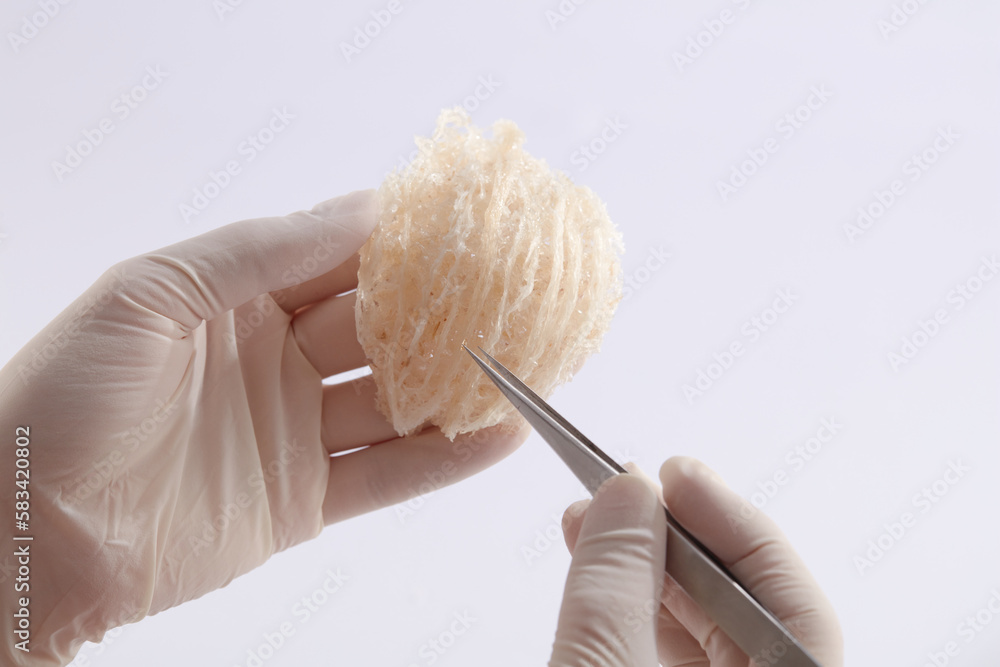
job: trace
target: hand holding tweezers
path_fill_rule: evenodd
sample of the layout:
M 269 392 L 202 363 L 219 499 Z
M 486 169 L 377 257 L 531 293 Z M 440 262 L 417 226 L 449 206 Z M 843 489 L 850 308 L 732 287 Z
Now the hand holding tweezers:
M 668 509 L 664 508 L 667 522 L 667 544 L 666 571 L 728 636 L 749 656 L 776 655 L 775 646 L 784 648 L 777 660 L 769 659 L 769 663 L 783 667 L 821 667 L 775 615 L 766 608 L 730 573 L 722 562 L 677 522 Z M 499 362 L 480 348 L 485 361 L 463 344 L 464 348 L 518 410 L 564 461 L 593 495 L 608 478 L 628 472 L 590 441 Z

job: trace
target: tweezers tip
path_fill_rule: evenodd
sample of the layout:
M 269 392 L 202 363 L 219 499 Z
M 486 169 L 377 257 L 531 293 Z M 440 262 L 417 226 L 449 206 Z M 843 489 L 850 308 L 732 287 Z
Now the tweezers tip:
M 462 346 L 465 350 L 480 367 L 489 374 L 494 370 L 489 366 L 489 364 L 467 346 L 463 340 Z
M 492 365 L 497 366 L 501 365 L 494 357 L 484 350 L 481 346 L 477 346 L 479 350 L 482 354 Z
M 482 365 L 485 363 L 489 366 L 495 365 L 499 365 L 495 358 L 487 352 L 480 346 L 476 347 L 482 355 L 481 356 L 472 351 L 467 345 L 465 339 L 461 344 L 463 348 L 467 352 Z

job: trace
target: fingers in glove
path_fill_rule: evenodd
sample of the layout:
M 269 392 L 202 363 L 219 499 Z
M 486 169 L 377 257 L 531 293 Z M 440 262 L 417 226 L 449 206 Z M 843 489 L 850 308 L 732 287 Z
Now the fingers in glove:
M 325 524 L 329 524 L 404 501 L 462 480 L 494 464 L 516 450 L 526 439 L 530 429 L 526 427 L 514 433 L 495 427 L 457 436 L 454 442 L 450 441 L 435 426 L 415 435 L 394 439 L 354 452 L 331 458 L 329 480 L 323 508 Z
M 716 631 L 716 627 L 706 615 L 672 579 L 665 577 L 661 601 L 669 606 L 660 608 L 665 620 L 659 625 L 660 640 L 658 644 L 660 661 L 667 665 L 687 665 L 712 664 L 720 667 L 733 665 L 746 666 L 747 656 L 725 635 Z M 575 551 L 586 512 L 592 501 L 584 500 L 570 505 L 563 517 L 564 538 L 571 553 Z M 630 474 L 644 482 L 655 495 L 658 501 L 662 501 L 659 486 L 634 464 L 625 464 Z M 709 654 L 716 661 L 710 664 Z M 602 486 L 598 493 L 607 488 Z
M 707 615 L 668 574 L 665 580 L 661 599 L 664 609 L 677 625 L 683 628 L 688 640 L 674 646 L 660 643 L 661 659 L 669 658 L 667 665 L 686 665 L 691 655 L 700 655 L 705 660 L 704 664 L 716 667 L 747 667 L 748 657 Z
M 842 642 L 839 625 L 832 607 L 781 531 L 774 522 L 725 485 L 721 478 L 699 461 L 684 456 L 668 459 L 660 471 L 664 499 L 676 519 L 724 562 L 733 574 L 759 598 L 823 664 L 842 664 Z M 699 627 L 689 627 L 695 636 L 704 637 L 712 632 L 701 623 L 711 623 L 704 615 L 698 621 L 696 613 L 686 614 L 682 610 L 670 608 L 682 622 L 698 623 Z
M 397 434 L 389 421 L 376 409 L 375 402 L 376 387 L 371 375 L 350 381 L 324 387 L 321 436 L 325 449 L 331 454 L 380 443 L 397 438 Z
M 367 358 L 358 340 L 354 313 L 355 293 L 339 296 L 330 297 L 295 315 L 291 323 L 293 333 L 301 351 L 321 376 L 325 378 L 346 371 L 367 366 Z
M 356 253 L 332 270 L 299 284 L 272 292 L 272 296 L 282 309 L 291 315 L 301 308 L 347 292 L 356 289 L 358 282 L 358 274 L 360 263 L 360 255 Z M 304 270 L 309 267 L 295 267 L 287 272 L 289 279 L 297 277 L 296 274 L 311 275 Z
M 564 513 L 562 520 L 562 528 L 566 544 L 571 554 L 574 552 L 576 542 L 582 523 L 584 514 L 591 503 L 591 498 L 571 504 Z M 632 462 L 627 462 L 623 466 L 629 473 L 642 479 L 662 503 L 662 497 L 659 486 L 636 464 Z
M 115 267 L 130 277 L 124 290 L 130 300 L 147 309 L 177 322 L 185 334 L 203 322 L 245 303 L 263 293 L 273 292 L 327 273 L 353 256 L 369 236 L 376 222 L 376 200 L 373 190 L 356 192 L 321 203 L 312 209 L 281 217 L 257 219 L 234 223 L 156 251 L 128 260 Z
M 698 640 L 694 638 L 683 624 L 666 607 L 661 605 L 657 626 L 657 641 L 660 663 L 666 667 L 711 667 L 713 664 Z M 665 590 L 668 585 L 678 586 L 667 577 L 665 581 Z M 746 667 L 745 661 L 740 667 Z

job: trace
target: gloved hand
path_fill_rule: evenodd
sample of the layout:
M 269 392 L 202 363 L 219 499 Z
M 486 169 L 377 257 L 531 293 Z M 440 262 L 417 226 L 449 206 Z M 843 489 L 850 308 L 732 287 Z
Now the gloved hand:
M 562 667 L 652 667 L 656 665 L 695 667 L 742 667 L 774 664 L 775 655 L 747 656 L 722 632 L 672 579 L 664 574 L 666 522 L 654 485 L 638 475 L 619 475 L 604 483 L 593 500 L 576 503 L 567 510 L 563 522 L 564 534 L 573 558 L 565 589 L 551 665 Z M 660 470 L 663 497 L 675 518 L 726 564 L 732 573 L 771 609 L 824 667 L 839 667 L 843 664 L 841 631 L 833 608 L 777 526 L 760 512 L 740 512 L 746 503 L 705 465 L 693 459 L 677 457 L 669 459 Z
M 99 642 L 105 631 L 203 595 L 258 566 L 276 552 L 317 536 L 326 524 L 403 501 L 425 490 L 464 478 L 510 454 L 526 436 L 484 431 L 449 441 L 435 428 L 401 440 L 374 407 L 374 384 L 368 379 L 325 387 L 322 378 L 367 364 L 355 333 L 354 295 L 335 296 L 357 286 L 358 250 L 375 226 L 374 192 L 356 192 L 285 217 L 240 222 L 124 262 L 112 268 L 0 370 L 0 480 L 0 505 L 6 513 L 27 498 L 29 519 L 27 531 L 2 522 L 0 570 L 7 576 L 0 593 L 0 665 L 66 665 L 85 640 Z M 30 597 L 30 655 L 14 648 L 18 596 Z M 16 499 L 14 439 L 24 435 L 31 479 Z M 27 545 L 30 591 L 14 593 L 13 576 L 19 566 L 12 550 Z M 331 459 L 331 454 L 365 445 L 369 448 Z M 34 541 L 11 542 L 11 530 Z

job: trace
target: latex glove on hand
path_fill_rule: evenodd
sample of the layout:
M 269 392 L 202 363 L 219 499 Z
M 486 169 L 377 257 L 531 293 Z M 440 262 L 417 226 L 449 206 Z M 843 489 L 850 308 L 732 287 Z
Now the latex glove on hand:
M 659 498 L 642 475 L 619 475 L 606 481 L 592 500 L 582 501 L 568 508 L 563 520 L 565 538 L 573 557 L 567 580 L 551 664 L 560 667 L 653 667 L 657 665 L 695 667 L 739 667 L 774 664 L 775 655 L 746 656 L 664 571 L 667 527 Z M 747 502 L 726 486 L 716 474 L 695 459 L 676 457 L 667 461 L 660 470 L 663 498 L 677 520 L 724 562 L 731 572 L 787 626 L 823 667 L 840 667 L 843 663 L 842 635 L 831 605 L 777 526 L 761 512 L 739 512 Z
M 43 666 L 68 664 L 84 640 L 99 642 L 105 631 L 198 597 L 263 564 L 273 553 L 317 536 L 326 524 L 406 500 L 432 477 L 438 486 L 457 481 L 494 463 L 516 449 L 527 434 L 502 435 L 486 430 L 449 441 L 435 428 L 402 440 L 374 407 L 374 385 L 370 378 L 324 387 L 323 378 L 367 364 L 355 330 L 353 287 L 357 287 L 358 251 L 376 224 L 374 190 L 340 197 L 290 216 L 239 222 L 116 265 L 40 333 L 0 371 L 0 429 L 12 441 L 18 425 L 30 429 L 30 529 L 34 542 L 12 543 L 8 522 L 0 531 L 4 544 L 30 544 L 31 592 L 18 594 L 6 583 L 0 594 L 3 610 L 16 609 L 16 595 L 30 595 L 31 654 L 15 649 L 15 617 L 5 611 L 0 622 L 0 664 Z M 11 450 L 0 461 L 0 507 L 15 508 L 14 457 Z M 16 558 L 5 548 L 0 572 L 17 571 Z M 330 455 L 366 445 L 373 446 L 332 459 Z

